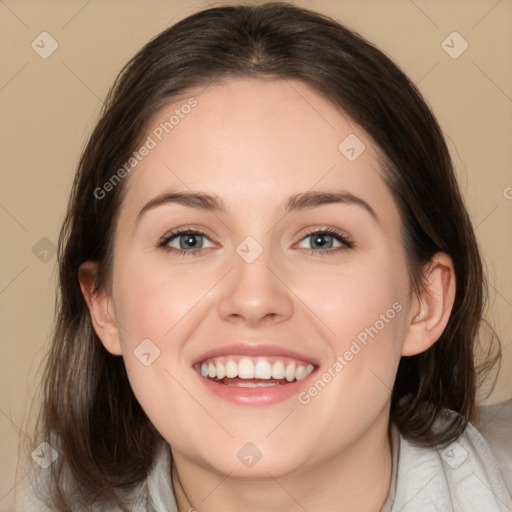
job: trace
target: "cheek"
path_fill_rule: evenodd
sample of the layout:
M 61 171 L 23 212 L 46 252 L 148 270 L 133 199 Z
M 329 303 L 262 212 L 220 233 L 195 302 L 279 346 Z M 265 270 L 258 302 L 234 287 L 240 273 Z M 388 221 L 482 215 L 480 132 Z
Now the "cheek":
M 354 403 L 367 404 L 370 408 L 384 405 L 391 392 L 400 358 L 401 346 L 406 332 L 407 320 L 406 313 L 409 307 L 409 279 L 404 261 L 383 254 L 369 259 L 361 260 L 352 265 L 325 273 L 319 272 L 307 278 L 303 277 L 299 296 L 308 297 L 308 305 L 317 318 L 321 319 L 322 335 L 329 342 L 330 356 L 325 377 L 327 396 L 321 401 L 325 404 L 336 403 L 353 410 Z
M 390 253 L 384 253 L 361 257 L 355 257 L 345 265 L 319 266 L 314 270 L 309 272 L 304 271 L 297 275 L 293 288 L 299 297 L 303 297 L 309 309 L 326 328 L 324 332 L 336 349 L 344 350 L 357 336 L 363 344 L 366 338 L 387 337 L 394 339 L 403 330 L 405 318 L 406 303 L 409 295 L 409 279 L 405 264 L 398 254 L 391 258 Z
M 172 432 L 177 436 L 187 437 L 187 423 L 172 411 L 187 411 L 191 404 L 181 385 L 186 379 L 186 368 L 181 364 L 182 348 L 191 333 L 190 323 L 199 321 L 197 304 L 207 284 L 204 279 L 196 279 L 193 274 L 188 275 L 181 272 L 171 272 L 163 266 L 152 265 L 145 262 L 142 266 L 134 260 L 121 262 L 116 268 L 117 276 L 114 288 L 115 305 L 124 362 L 132 389 L 138 401 L 159 432 Z
M 165 417 L 165 422 L 173 424 L 174 431 L 179 431 L 183 422 L 177 421 L 174 425 L 175 416 L 169 415 L 164 411 L 187 408 L 186 394 L 180 384 L 190 377 L 186 374 L 191 369 L 184 362 L 184 347 L 212 306 L 205 294 L 218 281 L 221 270 L 188 270 L 176 269 L 164 264 L 145 261 L 141 265 L 135 257 L 118 263 L 114 285 L 114 300 L 124 361 L 132 388 L 139 402 L 157 428 L 160 420 Z
M 318 314 L 335 331 L 327 336 L 331 352 L 326 364 L 316 380 L 297 397 L 310 417 L 320 418 L 326 429 L 326 435 L 334 445 L 343 446 L 351 439 L 355 439 L 385 413 L 390 400 L 400 356 L 401 343 L 405 332 L 405 317 L 407 306 L 392 280 L 381 277 L 381 281 L 376 281 L 376 277 L 363 279 L 353 275 L 354 281 L 345 280 L 346 286 L 331 296 L 334 305 Z
M 192 316 L 206 291 L 212 287 L 218 278 L 211 268 L 208 272 L 191 270 L 184 271 L 179 268 L 153 263 L 145 261 L 142 265 L 135 262 L 128 262 L 119 268 L 117 285 L 114 291 L 116 299 L 115 303 L 117 319 L 127 328 L 121 331 L 122 342 L 126 344 L 134 343 L 146 338 L 152 339 L 159 345 L 165 346 L 178 325 L 182 329 L 182 321 Z

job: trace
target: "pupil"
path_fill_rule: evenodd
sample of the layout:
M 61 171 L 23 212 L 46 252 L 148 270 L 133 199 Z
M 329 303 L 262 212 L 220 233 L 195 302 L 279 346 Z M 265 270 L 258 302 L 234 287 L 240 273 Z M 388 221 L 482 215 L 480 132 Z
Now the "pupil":
M 326 237 L 330 235 L 321 234 L 317 234 L 313 239 L 316 246 L 323 247 L 324 245 L 328 245 L 328 242 L 326 241 Z
M 182 249 L 183 248 L 193 247 L 197 245 L 197 235 L 188 234 L 188 235 L 183 236 L 182 241 L 184 238 L 185 242 L 184 244 L 180 244 Z

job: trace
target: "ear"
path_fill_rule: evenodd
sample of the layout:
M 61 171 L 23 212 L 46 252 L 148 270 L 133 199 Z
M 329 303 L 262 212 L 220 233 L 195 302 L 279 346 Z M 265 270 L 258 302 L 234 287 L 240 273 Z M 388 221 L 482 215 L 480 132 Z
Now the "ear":
M 425 351 L 437 341 L 447 325 L 453 306 L 456 288 L 455 272 L 452 259 L 445 253 L 440 252 L 435 254 L 425 269 L 425 282 L 420 294 L 415 299 L 411 308 L 410 322 L 408 326 L 401 353 L 404 356 L 412 356 Z
M 103 344 L 108 351 L 116 356 L 122 354 L 118 328 L 114 315 L 112 301 L 105 291 L 96 289 L 95 285 L 98 263 L 92 261 L 88 261 L 79 266 L 78 277 L 81 289 L 88 306 L 94 329 Z

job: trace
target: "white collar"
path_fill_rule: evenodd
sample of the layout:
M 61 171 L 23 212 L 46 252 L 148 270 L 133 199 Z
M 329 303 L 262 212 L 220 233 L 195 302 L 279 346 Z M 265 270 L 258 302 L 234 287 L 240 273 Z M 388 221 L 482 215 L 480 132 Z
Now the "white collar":
M 469 423 L 462 435 L 454 442 L 444 448 L 428 448 L 416 446 L 400 435 L 395 426 L 395 431 L 400 444 L 397 450 L 399 454 L 397 463 L 394 468 L 396 487 L 389 490 L 394 496 L 390 512 L 436 512 L 440 511 L 453 512 L 512 512 L 512 499 L 496 461 L 488 445 L 481 434 Z M 387 512 L 385 508 L 381 512 Z
M 392 426 L 393 472 L 389 495 L 381 512 L 470 512 L 512 512 L 512 499 L 507 489 L 501 473 L 488 445 L 480 434 L 472 425 L 468 424 L 464 432 L 459 438 L 444 449 L 419 447 L 406 440 L 394 425 Z M 168 443 L 163 442 L 158 452 L 154 467 L 147 480 L 148 491 L 152 507 L 150 512 L 178 512 L 172 487 L 171 476 L 171 455 Z

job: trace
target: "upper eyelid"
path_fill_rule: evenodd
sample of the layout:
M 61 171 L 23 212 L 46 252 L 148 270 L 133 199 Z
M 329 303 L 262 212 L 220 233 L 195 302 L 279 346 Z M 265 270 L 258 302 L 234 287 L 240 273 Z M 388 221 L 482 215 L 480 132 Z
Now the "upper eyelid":
M 320 228 L 312 228 L 310 229 L 306 228 L 307 231 L 301 234 L 302 237 L 308 236 L 312 234 L 319 233 L 326 233 L 330 235 L 337 235 L 342 236 L 346 238 L 350 238 L 350 235 L 344 230 L 337 228 L 327 227 L 324 227 Z
M 202 235 L 210 238 L 210 232 L 207 228 L 201 227 L 196 227 L 193 225 L 186 225 L 181 227 L 169 230 L 160 238 L 162 239 L 166 239 L 185 234 L 189 233 L 193 233 Z

